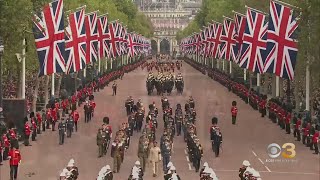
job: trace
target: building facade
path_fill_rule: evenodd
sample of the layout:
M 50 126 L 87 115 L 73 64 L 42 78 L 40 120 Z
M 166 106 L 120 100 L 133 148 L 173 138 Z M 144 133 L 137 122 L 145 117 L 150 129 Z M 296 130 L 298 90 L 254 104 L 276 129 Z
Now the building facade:
M 162 43 L 165 39 L 170 47 L 170 54 L 174 51 L 179 51 L 178 45 L 176 39 L 176 33 L 180 30 L 184 29 L 193 19 L 201 6 L 202 0 L 133 0 L 139 9 L 141 11 L 148 17 L 150 18 L 154 28 L 154 36 L 153 40 L 157 41 L 157 51 L 159 54 L 161 47 L 159 46 L 166 43 Z

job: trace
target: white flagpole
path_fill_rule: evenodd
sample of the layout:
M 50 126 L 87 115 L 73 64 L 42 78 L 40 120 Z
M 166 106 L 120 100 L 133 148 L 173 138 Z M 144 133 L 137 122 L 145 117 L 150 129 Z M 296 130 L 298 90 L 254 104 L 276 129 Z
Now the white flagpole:
M 261 74 L 257 73 L 257 86 L 260 87 L 260 75 Z
M 220 64 L 218 60 L 216 60 L 217 63 L 216 66 L 218 70 L 220 68 Z
M 245 68 L 244 70 L 244 81 L 248 80 L 247 79 L 247 73 Z
M 22 55 L 22 93 L 21 91 L 22 95 L 22 99 L 25 99 L 25 95 L 26 81 L 26 66 L 25 62 L 26 58 L 26 40 L 27 39 L 23 38 L 23 42 L 22 46 L 23 44 Z
M 108 68 L 108 60 L 106 56 L 105 63 L 105 70 L 109 69 Z
M 225 71 L 225 62 L 226 61 L 222 60 L 222 64 L 223 62 L 222 66 L 222 70 Z
M 111 58 L 111 62 L 110 69 L 114 68 L 113 67 L 113 58 Z
M 52 98 L 54 96 L 55 92 L 55 74 L 52 74 L 51 88 L 51 92 Z
M 84 68 L 83 75 L 85 78 L 86 76 L 86 68 Z
M 230 59 L 229 66 L 229 71 L 231 75 L 232 73 L 232 61 Z
M 309 65 L 309 61 L 307 62 L 306 71 L 306 110 L 309 111 L 310 111 L 310 74 Z
M 276 76 L 276 97 L 279 97 L 280 95 L 280 77 L 278 76 Z
M 100 74 L 101 70 L 101 59 L 99 59 L 98 64 L 98 71 Z

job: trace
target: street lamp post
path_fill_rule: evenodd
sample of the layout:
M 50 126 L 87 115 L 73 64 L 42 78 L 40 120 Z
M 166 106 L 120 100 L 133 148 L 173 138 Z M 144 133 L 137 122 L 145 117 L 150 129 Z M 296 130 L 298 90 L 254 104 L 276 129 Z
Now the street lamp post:
M 2 57 L 4 50 L 4 46 L 2 38 L 0 36 L 0 122 L 3 122 L 4 121 L 3 110 L 3 99 L 2 84 Z

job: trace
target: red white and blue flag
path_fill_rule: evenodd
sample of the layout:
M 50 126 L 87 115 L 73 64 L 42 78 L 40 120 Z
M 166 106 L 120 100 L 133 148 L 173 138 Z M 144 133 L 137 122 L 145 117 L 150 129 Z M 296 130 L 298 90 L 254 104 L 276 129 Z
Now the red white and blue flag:
M 243 38 L 243 44 L 240 57 L 240 61 L 239 66 L 243 68 L 245 68 L 253 72 L 259 73 L 263 73 L 264 66 L 263 61 L 263 52 L 264 54 L 266 49 L 267 35 L 267 30 L 268 24 L 265 20 L 266 18 L 264 14 L 255 10 L 248 8 L 246 17 L 247 21 L 246 22 L 246 26 Z
M 235 24 L 237 36 L 236 40 L 237 42 L 237 50 L 238 50 L 235 61 L 237 63 L 239 63 L 240 53 L 242 49 L 244 33 L 246 26 L 246 16 L 238 13 L 235 13 L 234 20 L 235 18 Z
M 236 41 L 237 36 L 235 28 L 235 24 L 233 20 L 225 17 L 223 25 L 223 29 L 222 34 L 220 38 L 221 42 L 220 49 L 220 59 L 225 59 L 230 61 L 236 59 L 237 50 Z
M 118 36 L 118 24 L 115 20 L 115 22 L 111 22 L 109 25 L 109 31 L 111 39 L 110 42 L 110 54 L 112 58 L 119 57 L 117 56 L 121 55 L 121 53 L 118 47 L 120 40 L 120 38 Z
M 218 58 L 219 58 L 220 53 L 221 39 L 220 41 L 221 37 L 220 39 L 222 32 L 222 24 L 218 23 L 211 24 L 213 25 L 213 33 L 211 43 L 212 43 L 211 54 L 212 57 L 217 59 Z
M 98 60 L 98 39 L 97 20 L 97 14 L 96 12 L 92 12 L 92 13 L 86 15 L 85 18 L 86 39 L 87 44 L 86 49 L 86 62 L 87 64 L 97 62 Z
M 34 24 L 33 29 L 35 40 L 36 47 L 40 65 L 39 72 L 39 77 L 45 75 L 49 75 L 55 73 L 66 72 L 65 50 L 64 25 L 63 4 L 63 0 L 58 0 L 44 6 L 40 16 L 36 15 L 33 16 L 33 22 Z
M 86 36 L 84 23 L 85 13 L 85 8 L 80 9 L 80 10 L 70 14 L 68 18 L 68 22 L 69 22 L 68 26 L 66 27 L 65 34 L 66 43 L 65 45 L 67 65 L 67 72 L 65 73 L 73 73 L 85 68 L 86 62 Z
M 287 79 L 294 80 L 294 71 L 297 58 L 298 48 L 295 33 L 298 27 L 298 18 L 293 16 L 293 10 L 286 6 L 270 0 L 270 15 L 268 28 L 267 35 L 267 46 L 266 57 L 264 63 L 264 72 L 268 72 L 273 73 L 277 76 Z
M 108 25 L 108 19 L 106 15 L 98 17 L 98 32 L 99 54 L 99 60 L 101 60 L 106 57 L 109 58 L 110 58 L 110 52 L 109 44 L 111 39 L 110 37 Z
M 128 39 L 127 37 L 128 45 L 128 53 L 129 57 L 132 57 L 136 55 L 136 49 L 135 51 L 136 42 L 134 42 L 133 36 L 135 35 L 132 33 L 128 33 L 127 35 Z

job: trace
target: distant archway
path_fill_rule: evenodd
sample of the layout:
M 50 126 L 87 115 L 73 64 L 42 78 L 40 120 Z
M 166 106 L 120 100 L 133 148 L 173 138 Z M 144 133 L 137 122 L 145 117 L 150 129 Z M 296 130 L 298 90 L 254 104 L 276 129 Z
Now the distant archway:
M 163 54 L 170 54 L 170 41 L 167 39 L 162 39 L 160 43 L 160 53 Z
M 158 47 L 157 46 L 157 41 L 155 40 L 151 40 L 151 44 L 152 52 L 153 56 L 155 54 L 157 54 Z

